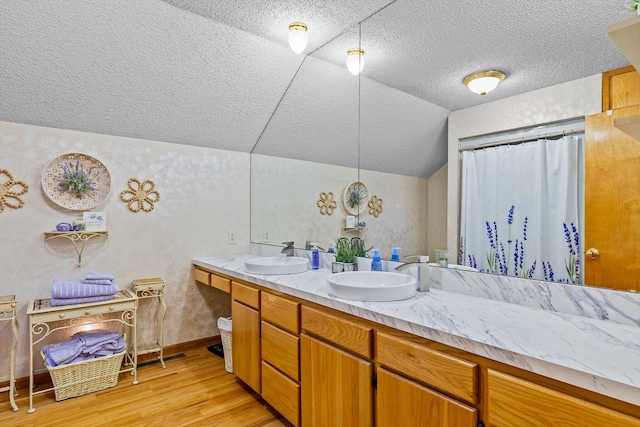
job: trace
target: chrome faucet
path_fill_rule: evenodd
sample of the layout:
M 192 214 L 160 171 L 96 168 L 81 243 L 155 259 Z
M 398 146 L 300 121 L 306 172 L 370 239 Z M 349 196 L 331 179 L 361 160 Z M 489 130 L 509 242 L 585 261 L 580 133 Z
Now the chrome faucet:
M 286 246 L 282 249 L 281 253 L 286 253 L 287 258 L 288 257 L 290 257 L 294 256 L 294 243 L 293 241 L 290 241 L 286 242 L 281 242 Z
M 408 268 L 413 267 L 418 267 L 418 273 L 417 280 L 418 284 L 417 289 L 422 292 L 429 292 L 429 256 L 414 255 L 410 255 L 405 257 L 405 259 L 409 259 L 416 258 L 418 261 L 404 263 L 394 269 L 398 271 L 402 271 Z

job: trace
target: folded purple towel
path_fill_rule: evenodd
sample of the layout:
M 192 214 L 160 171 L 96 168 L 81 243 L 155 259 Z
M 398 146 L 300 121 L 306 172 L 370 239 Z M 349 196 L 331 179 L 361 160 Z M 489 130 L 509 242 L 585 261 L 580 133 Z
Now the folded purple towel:
M 42 351 L 45 356 L 46 363 L 51 367 L 69 363 L 80 355 L 83 349 L 83 343 L 80 339 L 74 338 L 59 343 L 46 345 L 42 347 Z
M 119 334 L 108 330 L 96 329 L 97 330 L 82 331 L 73 335 L 72 338 L 77 338 L 83 342 L 83 353 L 88 354 L 93 354 L 100 352 L 108 351 L 112 354 L 122 351 L 126 347 L 126 343 Z
M 87 303 L 103 301 L 109 300 L 114 298 L 114 295 L 108 295 L 106 296 L 85 297 L 75 298 L 60 298 L 62 299 L 54 298 L 50 298 L 50 306 L 61 306 Z
M 91 272 L 88 272 L 85 278 L 85 279 L 90 280 L 114 280 L 114 278 L 112 274 L 108 272 L 95 272 L 89 271 Z
M 57 299 L 91 297 L 113 295 L 118 292 L 118 288 L 116 284 L 106 285 L 85 284 L 78 280 L 54 279 L 52 286 L 51 297 Z
M 84 279 L 80 281 L 85 284 L 102 285 L 110 285 L 114 283 L 114 281 L 113 280 L 99 279 Z

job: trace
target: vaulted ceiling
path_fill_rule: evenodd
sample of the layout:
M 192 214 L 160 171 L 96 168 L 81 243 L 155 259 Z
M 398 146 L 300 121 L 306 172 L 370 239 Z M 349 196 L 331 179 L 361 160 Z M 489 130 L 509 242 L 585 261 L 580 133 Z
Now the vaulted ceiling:
M 239 151 L 260 153 L 417 176 L 428 177 L 446 162 L 446 123 L 449 112 L 629 65 L 607 35 L 606 26 L 632 16 L 627 0 L 540 1 L 426 2 L 418 0 L 265 1 L 165 0 L 67 2 L 63 0 L 36 2 L 4 0 L 0 4 L 0 120 Z M 501 69 L 508 78 L 485 98 L 471 93 L 461 82 L 467 74 L 488 69 Z M 301 20 L 309 26 L 309 47 L 298 57 L 287 46 L 288 23 Z M 365 51 L 366 66 L 360 78 L 351 76 L 343 66 L 347 49 L 360 45 Z

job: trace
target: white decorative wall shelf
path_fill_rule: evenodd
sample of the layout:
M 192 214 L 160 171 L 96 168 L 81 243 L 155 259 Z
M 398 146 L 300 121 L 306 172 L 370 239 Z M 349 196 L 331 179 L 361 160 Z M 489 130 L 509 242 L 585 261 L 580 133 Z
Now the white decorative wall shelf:
M 616 118 L 614 122 L 615 127 L 621 130 L 637 140 L 640 141 L 640 115 L 633 115 L 628 117 Z M 640 52 L 640 42 L 638 45 L 638 49 Z
M 640 72 L 640 15 L 634 17 L 609 26 L 607 29 L 609 36 L 615 43 L 633 66 Z
M 48 240 L 61 237 L 68 239 L 73 243 L 75 250 L 78 256 L 78 266 L 81 266 L 83 250 L 86 242 L 95 237 L 103 237 L 105 240 L 108 239 L 108 231 L 76 231 L 60 232 L 56 231 L 54 232 L 45 232 L 45 241 Z

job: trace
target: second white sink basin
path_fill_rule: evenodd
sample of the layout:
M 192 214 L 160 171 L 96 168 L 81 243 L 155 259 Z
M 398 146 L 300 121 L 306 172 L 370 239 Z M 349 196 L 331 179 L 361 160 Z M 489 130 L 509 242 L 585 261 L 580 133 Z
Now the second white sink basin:
M 336 296 L 347 299 L 365 301 L 393 301 L 407 299 L 413 297 L 417 291 L 416 289 L 417 283 L 416 279 L 404 274 L 389 272 L 356 271 L 333 274 L 328 276 L 327 280 L 334 292 Z
M 308 259 L 301 257 L 289 257 L 282 255 L 284 256 L 268 257 L 263 257 L 253 258 L 245 261 L 245 267 L 247 272 L 255 274 L 294 274 L 304 272 L 308 270 Z

